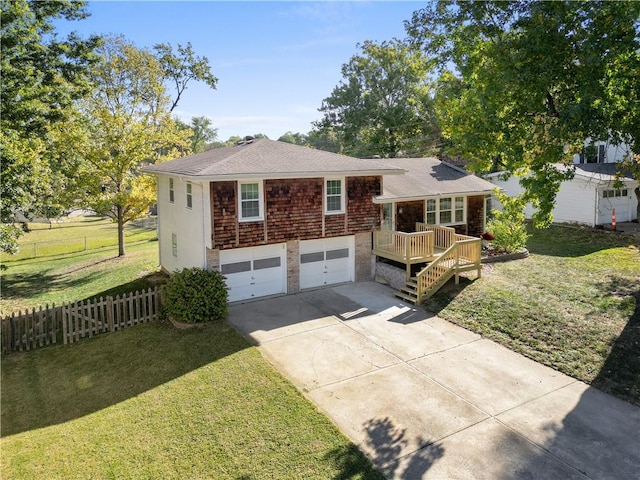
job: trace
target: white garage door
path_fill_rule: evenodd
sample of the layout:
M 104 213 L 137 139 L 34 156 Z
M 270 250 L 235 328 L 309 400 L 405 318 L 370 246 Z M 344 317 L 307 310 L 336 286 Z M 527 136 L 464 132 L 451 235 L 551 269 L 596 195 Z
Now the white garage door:
M 617 222 L 625 222 L 631 220 L 631 210 L 630 206 L 631 200 L 629 194 L 632 193 L 631 189 L 623 189 L 622 191 L 608 190 L 611 194 L 614 192 L 627 193 L 627 196 L 612 196 L 604 198 L 600 195 L 598 218 L 600 224 L 610 224 L 612 220 L 612 212 L 615 208 Z
M 353 281 L 354 277 L 354 256 L 355 240 L 353 236 L 339 237 L 304 241 L 300 241 L 300 288 L 302 289 Z
M 229 289 L 229 301 L 234 301 L 282 293 L 286 293 L 286 244 L 278 244 L 255 247 L 243 248 L 229 250 L 220 251 L 221 272 L 226 278 L 226 282 Z

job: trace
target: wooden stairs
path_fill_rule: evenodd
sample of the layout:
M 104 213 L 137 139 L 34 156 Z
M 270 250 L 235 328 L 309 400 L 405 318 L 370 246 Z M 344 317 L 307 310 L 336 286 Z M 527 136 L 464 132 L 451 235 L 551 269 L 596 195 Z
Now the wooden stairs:
M 465 242 L 456 242 L 436 259 L 430 263 L 413 277 L 410 277 L 405 286 L 395 293 L 397 297 L 416 305 L 420 304 L 433 295 L 441 288 L 454 276 L 457 284 L 459 280 L 459 274 L 466 271 L 475 270 L 479 279 L 481 275 L 480 245 L 477 241 L 476 252 L 472 255 L 467 255 L 460 251 L 470 244 Z
M 395 293 L 395 296 L 415 305 L 419 304 L 433 295 L 456 274 L 456 270 L 455 265 L 439 264 L 432 268 L 433 273 L 428 280 L 430 280 L 420 294 L 418 291 L 418 278 L 415 276 L 410 278 L 405 285 L 400 290 Z

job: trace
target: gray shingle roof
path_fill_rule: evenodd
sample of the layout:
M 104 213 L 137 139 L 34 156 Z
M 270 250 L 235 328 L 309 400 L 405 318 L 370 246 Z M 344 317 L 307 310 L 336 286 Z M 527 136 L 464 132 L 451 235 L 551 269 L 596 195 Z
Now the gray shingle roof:
M 391 167 L 406 169 L 407 173 L 401 176 L 384 176 L 383 181 L 383 194 L 377 198 L 378 201 L 407 199 L 431 196 L 439 196 L 461 194 L 476 194 L 491 193 L 495 187 L 492 183 L 466 172 L 460 168 L 434 158 L 399 158 L 380 160 Z
M 583 164 L 575 164 L 576 171 L 575 175 L 587 178 L 588 179 L 593 179 L 603 181 L 613 181 L 617 172 L 618 164 L 614 163 L 587 163 Z M 633 180 L 633 175 L 629 172 L 624 172 L 626 180 Z
M 395 175 L 404 173 L 401 169 L 373 160 L 365 160 L 268 139 L 258 139 L 246 144 L 213 149 L 193 155 L 145 167 L 143 171 L 150 173 L 173 175 L 205 180 L 248 178 L 307 178 L 315 176 L 344 175 Z

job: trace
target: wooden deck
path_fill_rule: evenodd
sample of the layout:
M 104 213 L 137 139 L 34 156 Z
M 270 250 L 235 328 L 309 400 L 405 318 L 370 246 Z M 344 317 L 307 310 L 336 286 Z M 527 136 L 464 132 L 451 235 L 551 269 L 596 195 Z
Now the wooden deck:
M 453 228 L 416 223 L 416 232 L 410 233 L 383 230 L 374 232 L 373 253 L 378 256 L 405 264 L 407 273 L 407 286 L 397 293 L 400 297 L 418 304 L 433 294 L 449 279 L 454 275 L 457 284 L 460 272 L 476 270 L 479 278 L 481 271 L 481 239 L 465 235 L 457 234 Z M 415 277 L 411 278 L 411 266 L 420 263 L 429 263 Z

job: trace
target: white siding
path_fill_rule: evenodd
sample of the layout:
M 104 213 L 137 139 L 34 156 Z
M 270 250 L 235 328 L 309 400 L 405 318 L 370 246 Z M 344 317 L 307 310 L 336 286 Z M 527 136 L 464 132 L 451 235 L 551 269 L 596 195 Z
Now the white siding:
M 586 224 L 593 226 L 595 219 L 595 186 L 576 178 L 571 181 L 563 182 L 556 197 L 556 206 L 553 211 L 554 222 L 562 223 L 569 222 L 574 222 Z M 512 176 L 506 182 L 495 177 L 487 179 L 493 183 L 498 187 L 503 189 L 504 193 L 510 196 L 517 196 L 522 190 L 518 178 Z M 530 220 L 535 210 L 531 204 L 527 204 L 525 211 L 525 217 Z M 495 196 L 492 200 L 492 207 L 498 209 L 502 209 Z
M 158 223 L 160 251 L 160 266 L 170 272 L 184 268 L 197 267 L 205 268 L 206 264 L 204 241 L 204 219 L 209 218 L 209 214 L 204 214 L 204 197 L 208 195 L 208 190 L 204 193 L 202 184 L 192 183 L 192 208 L 187 208 L 186 191 L 186 181 L 173 176 L 174 190 L 174 203 L 169 202 L 169 177 L 163 176 L 158 176 Z M 172 233 L 177 235 L 177 257 L 172 254 Z
M 596 189 L 593 184 L 579 178 L 575 178 L 572 180 L 563 182 L 556 196 L 556 205 L 553 211 L 554 222 L 561 223 L 570 223 L 574 222 L 587 225 L 594 226 L 596 220 L 594 216 L 596 197 Z
M 625 222 L 635 219 L 637 201 L 633 189 L 636 183 L 629 183 L 624 187 L 627 191 L 627 197 L 603 198 L 602 191 L 605 187 L 611 190 L 612 186 L 599 185 L 596 181 L 574 176 L 572 180 L 563 182 L 556 197 L 556 205 L 553 211 L 554 222 L 561 223 L 578 223 L 593 226 L 611 223 L 612 209 L 616 209 L 617 222 Z M 517 196 L 522 190 L 517 178 L 511 176 L 507 181 L 499 180 L 497 176 L 493 176 L 487 179 L 505 192 L 508 196 Z M 525 209 L 525 218 L 530 219 L 534 211 L 530 204 Z M 495 196 L 492 200 L 492 208 L 501 209 L 500 205 Z
M 603 163 L 614 163 L 622 161 L 625 157 L 631 153 L 631 147 L 627 144 L 615 145 L 611 143 L 607 142 L 600 141 L 593 144 L 597 149 L 599 145 L 605 145 L 605 158 Z M 575 155 L 572 161 L 576 164 L 580 163 L 580 155 Z M 585 142 L 585 146 L 589 146 L 592 145 L 589 141 Z

